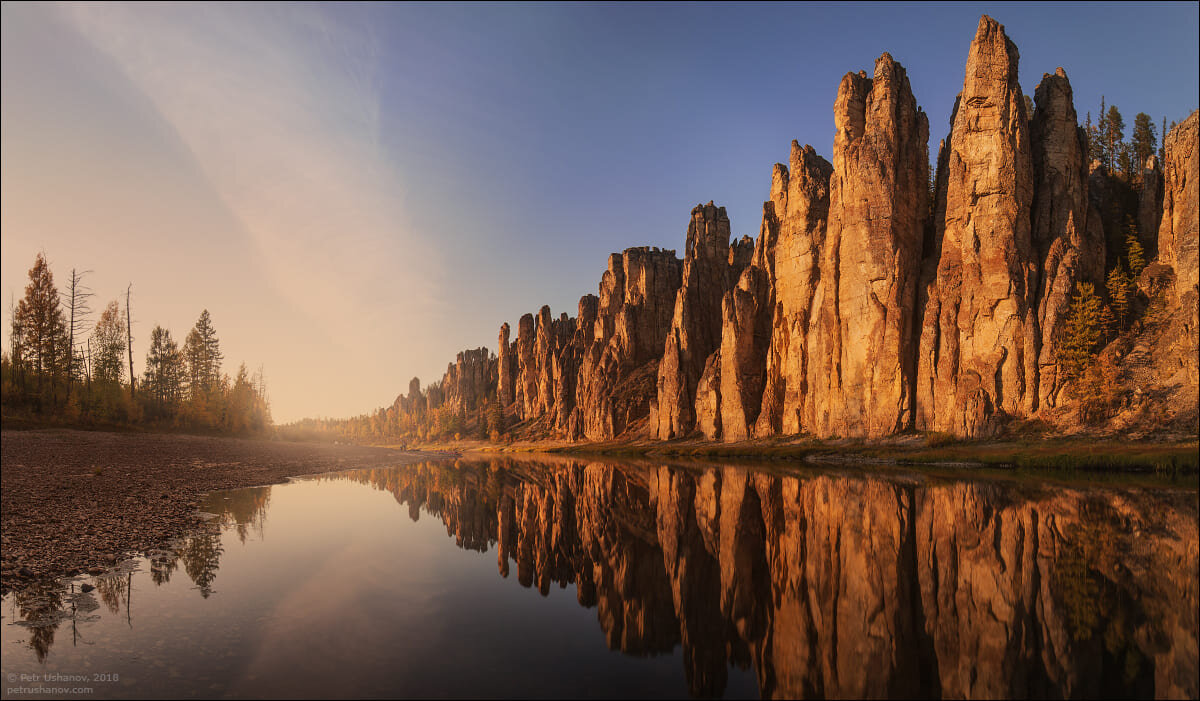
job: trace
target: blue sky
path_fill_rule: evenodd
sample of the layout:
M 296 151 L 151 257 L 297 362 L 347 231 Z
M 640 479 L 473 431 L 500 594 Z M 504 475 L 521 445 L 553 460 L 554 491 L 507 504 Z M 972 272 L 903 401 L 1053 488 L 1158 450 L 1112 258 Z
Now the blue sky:
M 712 199 L 728 208 L 735 235 L 756 234 L 773 163 L 786 160 L 792 138 L 830 156 L 836 86 L 846 71 L 870 70 L 885 50 L 906 67 L 917 101 L 930 116 L 932 152 L 944 134 L 980 13 L 996 17 L 1021 50 L 1021 85 L 1031 96 L 1042 74 L 1062 65 L 1072 81 L 1078 112 L 1097 111 L 1102 93 L 1131 123 L 1136 112 L 1179 121 L 1198 105 L 1198 4 L 901 4 L 327 5 L 3 5 L 3 292 L 19 296 L 34 254 L 45 249 L 61 282 L 72 266 L 91 270 L 99 308 L 133 281 L 137 337 L 159 322 L 181 339 L 204 307 L 210 309 L 228 361 L 265 366 L 277 420 L 355 414 L 389 402 L 415 374 L 428 383 L 463 347 L 495 346 L 498 327 L 544 305 L 574 314 L 579 296 L 595 291 L 608 254 L 639 244 L 681 249 L 691 206 Z

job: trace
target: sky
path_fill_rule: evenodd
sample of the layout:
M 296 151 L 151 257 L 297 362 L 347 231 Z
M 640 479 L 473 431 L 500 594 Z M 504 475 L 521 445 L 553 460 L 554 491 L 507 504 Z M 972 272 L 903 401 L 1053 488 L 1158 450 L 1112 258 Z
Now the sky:
M 497 346 L 498 327 L 542 306 L 575 315 L 579 297 L 596 291 L 609 254 L 637 245 L 682 250 L 691 207 L 712 200 L 727 208 L 735 236 L 757 234 L 774 162 L 786 162 L 792 138 L 830 158 L 834 132 L 832 109 L 839 81 L 846 72 L 868 71 L 885 50 L 906 68 L 917 101 L 930 117 L 930 150 L 944 137 L 980 14 L 993 15 L 1019 47 L 1021 86 L 1031 97 L 1042 75 L 1063 66 L 1070 79 L 1081 120 L 1105 98 L 1131 126 L 1137 111 L 1179 122 L 1198 106 L 1198 3 L 1006 4 L 467 4 L 5 4 L 2 8 L 0 226 L 5 349 L 12 301 L 20 298 L 36 253 L 45 252 L 60 288 L 72 269 L 87 270 L 96 313 L 131 284 L 135 363 L 140 369 L 153 325 L 163 325 L 181 342 L 204 308 L 209 310 L 231 375 L 241 361 L 265 372 L 275 421 L 356 415 L 391 403 L 413 377 L 437 381 L 460 349 Z

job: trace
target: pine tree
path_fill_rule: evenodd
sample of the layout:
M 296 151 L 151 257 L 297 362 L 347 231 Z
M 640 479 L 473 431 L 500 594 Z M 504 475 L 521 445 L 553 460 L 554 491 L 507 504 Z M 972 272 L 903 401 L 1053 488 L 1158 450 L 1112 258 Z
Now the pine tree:
M 185 373 L 182 355 L 168 329 L 156 325 L 151 331 L 151 344 L 146 359 L 146 367 L 142 384 L 144 391 L 158 416 L 172 416 L 182 397 L 182 389 Z
M 1109 140 L 1107 116 L 1107 109 L 1104 96 L 1102 98 L 1096 131 L 1097 139 L 1096 154 L 1097 158 L 1105 168 L 1111 172 L 1111 167 L 1109 147 L 1110 140 Z
M 1091 366 L 1094 350 L 1101 337 L 1101 327 L 1102 305 L 1100 299 L 1095 295 L 1094 286 L 1090 283 L 1079 282 L 1076 287 L 1076 292 L 1071 301 L 1066 321 L 1064 339 L 1058 352 L 1057 361 L 1066 379 L 1076 379 Z
M 1123 119 L 1117 107 L 1113 105 L 1108 108 L 1105 133 L 1107 140 L 1106 148 L 1108 161 L 1107 166 L 1110 174 L 1121 155 L 1124 137 L 1124 124 Z
M 209 312 L 205 309 L 185 340 L 184 354 L 188 375 L 188 391 L 191 398 L 211 397 L 220 384 L 222 356 L 219 347 L 219 341 L 212 326 Z
M 1155 154 L 1157 147 L 1157 139 L 1156 128 L 1148 114 L 1139 112 L 1135 117 L 1131 140 L 1131 147 L 1135 161 L 1136 171 L 1140 176 L 1141 171 L 1145 166 L 1148 159 Z
M 69 339 L 66 319 L 60 304 L 60 297 L 47 261 L 40 252 L 28 274 L 30 281 L 25 289 L 25 295 L 17 305 L 13 313 L 12 322 L 14 349 L 13 362 L 25 364 L 33 373 L 37 386 L 39 401 L 44 390 L 49 389 L 51 402 L 55 403 L 54 386 L 60 374 L 65 373 L 70 356 Z
M 1131 216 L 1126 215 L 1126 236 L 1127 258 L 1130 271 L 1130 277 L 1135 280 L 1139 277 L 1146 264 L 1144 250 L 1140 243 L 1136 225 Z
M 1129 311 L 1130 281 L 1119 261 L 1117 265 L 1107 276 L 1106 285 L 1109 295 L 1111 307 L 1111 312 L 1114 317 L 1114 326 L 1123 329 L 1127 321 Z

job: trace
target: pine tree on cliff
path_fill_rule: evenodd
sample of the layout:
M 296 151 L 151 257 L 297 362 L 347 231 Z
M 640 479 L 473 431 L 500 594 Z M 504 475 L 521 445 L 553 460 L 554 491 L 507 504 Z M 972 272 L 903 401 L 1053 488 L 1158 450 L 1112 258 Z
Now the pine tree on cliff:
M 1140 179 L 1141 170 L 1145 167 L 1146 161 L 1157 151 L 1157 139 L 1156 128 L 1148 114 L 1139 111 L 1135 118 L 1131 139 L 1131 148 L 1133 152 L 1135 171 Z
M 1106 126 L 1105 132 L 1107 141 L 1106 146 L 1108 162 L 1107 166 L 1110 174 L 1121 159 L 1124 142 L 1124 121 L 1117 107 L 1114 105 L 1109 107 L 1105 120 Z M 1128 178 L 1127 169 L 1125 174 Z
M 1146 265 L 1144 250 L 1140 242 L 1136 225 L 1132 217 L 1127 215 L 1126 220 L 1126 237 L 1127 259 L 1130 271 L 1130 278 L 1137 279 Z
M 1102 303 L 1095 293 L 1092 283 L 1079 282 L 1076 287 L 1076 292 L 1071 301 L 1066 321 L 1064 338 L 1057 357 L 1060 368 L 1067 379 L 1074 379 L 1079 377 L 1091 366 L 1094 350 L 1101 338 Z
M 1102 96 L 1101 104 L 1096 127 L 1095 154 L 1094 158 L 1099 161 L 1106 169 L 1111 169 L 1110 156 L 1108 148 L 1109 140 L 1107 118 L 1107 109 L 1104 96 Z
M 1112 314 L 1115 318 L 1114 326 L 1121 328 L 1125 326 L 1129 311 L 1130 281 L 1119 261 L 1117 265 L 1107 276 L 1106 285 L 1109 295 Z

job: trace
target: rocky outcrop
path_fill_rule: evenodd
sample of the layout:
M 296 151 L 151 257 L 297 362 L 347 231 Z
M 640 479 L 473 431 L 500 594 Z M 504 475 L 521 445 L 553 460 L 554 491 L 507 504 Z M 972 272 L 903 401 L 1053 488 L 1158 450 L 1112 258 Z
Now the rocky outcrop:
M 769 235 L 774 229 L 771 220 L 777 217 L 778 238 L 773 244 L 760 233 L 759 249 L 764 253 L 755 262 L 768 271 L 772 313 L 770 346 L 767 354 L 763 394 L 755 432 L 759 436 L 801 432 L 800 418 L 807 395 L 807 341 L 812 300 L 819 275 L 820 252 L 824 246 L 829 205 L 829 185 L 833 166 L 807 145 L 802 148 L 793 140 L 788 167 L 776 164 L 773 174 L 770 206 L 764 205 L 763 232 Z
M 935 281 L 927 291 L 917 381 L 916 427 L 970 436 L 994 433 L 1002 416 L 1029 414 L 1036 406 L 1037 389 L 1036 267 L 1030 232 L 1034 180 L 1026 105 L 1018 80 L 1018 51 L 998 22 L 986 16 L 982 18 L 969 53 L 963 90 L 956 105 L 948 147 L 944 221 L 935 221 L 935 235 L 940 256 Z
M 536 359 L 536 341 L 533 314 L 525 314 L 519 319 L 516 346 L 517 379 L 514 400 L 517 406 L 519 417 L 528 418 L 538 414 L 538 377 Z
M 578 409 L 570 437 L 584 436 L 591 440 L 607 440 L 621 434 L 630 426 L 648 417 L 654 394 L 652 381 L 671 323 L 675 297 L 680 286 L 682 265 L 674 250 L 641 247 L 610 255 L 607 269 L 601 279 L 595 321 L 583 330 L 590 332 L 581 361 L 578 378 Z
M 1182 300 L 1190 293 L 1195 293 L 1200 279 L 1200 262 L 1197 257 L 1200 243 L 1200 158 L 1200 111 L 1193 111 L 1189 117 L 1169 132 L 1164 141 L 1163 188 L 1163 204 L 1161 222 L 1158 232 L 1158 262 L 1171 267 L 1175 274 L 1174 292 L 1177 300 Z
M 1035 93 L 1036 108 L 1030 125 L 1035 189 L 1032 207 L 1032 241 L 1040 275 L 1038 290 L 1037 317 L 1041 343 L 1038 358 L 1038 405 L 1054 407 L 1063 385 L 1057 378 L 1057 351 L 1061 345 L 1065 317 L 1077 283 L 1086 280 L 1101 290 L 1104 282 L 1105 242 L 1101 227 L 1089 226 L 1087 135 L 1077 124 L 1070 82 L 1061 67 L 1053 75 L 1045 74 Z
M 1163 181 L 1161 168 L 1156 156 L 1151 155 L 1145 162 L 1141 177 L 1141 187 L 1138 200 L 1138 234 L 1149 260 L 1157 256 L 1157 237 L 1163 210 Z
M 925 222 L 928 209 L 927 118 L 916 104 L 904 69 L 886 53 L 878 59 L 871 79 L 863 72 L 844 76 L 835 103 L 835 138 L 828 227 L 820 261 L 820 277 L 814 293 L 809 335 L 808 393 L 803 428 L 819 436 L 846 435 L 876 437 L 902 430 L 912 425 L 912 397 L 915 368 L 915 310 Z
M 503 323 L 500 329 L 498 341 L 498 371 L 497 390 L 498 400 L 501 406 L 510 406 L 515 400 L 516 394 L 515 385 L 518 375 L 516 348 L 509 343 L 510 329 L 508 323 Z
M 548 307 L 520 319 L 513 344 L 502 326 L 494 382 L 501 406 L 522 422 L 519 437 L 606 440 L 625 435 L 668 439 L 694 435 L 730 441 L 784 434 L 878 438 L 911 428 L 969 437 L 994 435 L 1011 418 L 1038 418 L 1072 430 L 1083 424 L 1071 414 L 1080 397 L 1058 370 L 1070 300 L 1083 281 L 1105 298 L 1106 271 L 1128 263 L 1127 232 L 1136 223 L 1144 249 L 1156 260 L 1142 274 L 1118 343 L 1100 359 L 1117 367 L 1134 396 L 1112 399 L 1112 407 L 1150 406 L 1170 392 L 1173 417 L 1197 416 L 1195 396 L 1197 303 L 1197 118 L 1194 114 L 1165 138 L 1165 162 L 1148 159 L 1137 191 L 1123 175 L 1086 162 L 1086 134 L 1078 127 L 1070 83 L 1061 67 L 1038 84 L 1033 114 L 1018 82 L 1018 52 L 1000 24 L 984 15 L 969 51 L 963 86 L 952 113 L 950 133 L 939 149 L 932 194 L 927 163 L 928 122 L 913 96 L 906 71 L 885 52 L 872 71 L 847 74 L 837 89 L 833 164 L 793 141 L 788 165 L 776 164 L 757 239 L 733 240 L 726 211 L 710 202 L 692 210 L 683 262 L 670 251 L 634 247 L 610 256 L 598 293 L 581 298 L 578 316 L 553 318 Z M 462 402 L 458 370 L 427 390 L 422 407 Z
M 455 363 L 448 366 L 441 382 L 441 388 L 444 395 L 444 404 L 450 406 L 455 411 L 473 411 L 494 396 L 496 389 L 497 359 L 486 347 L 459 352 Z
M 709 357 L 720 345 L 722 299 L 732 279 L 742 271 L 735 267 L 747 257 L 739 247 L 730 247 L 730 224 L 724 208 L 710 203 L 693 208 L 687 234 L 680 287 L 675 300 L 671 327 L 668 333 L 658 375 L 656 403 L 651 412 L 651 434 L 662 439 L 674 438 L 690 434 L 695 426 L 694 403 L 697 383 Z

